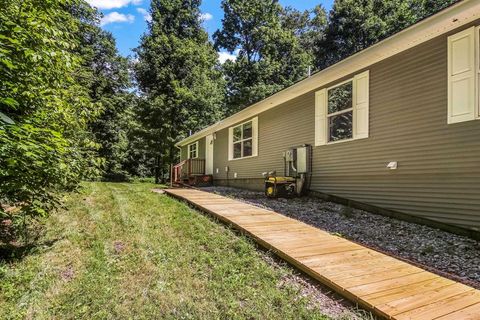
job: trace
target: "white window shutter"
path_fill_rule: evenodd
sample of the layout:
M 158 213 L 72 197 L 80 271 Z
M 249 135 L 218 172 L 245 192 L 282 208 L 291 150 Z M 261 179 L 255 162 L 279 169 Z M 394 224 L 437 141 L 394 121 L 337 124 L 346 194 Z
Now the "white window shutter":
M 327 92 L 326 88 L 316 92 L 315 95 L 315 146 L 325 145 L 327 142 Z
M 477 89 L 476 92 L 475 102 L 476 106 L 475 105 L 476 111 L 476 119 L 480 119 L 480 26 L 475 27 L 475 49 L 478 51 L 475 51 L 476 61 L 476 82 L 475 84 Z
M 362 73 L 355 76 L 353 82 L 353 138 L 356 139 L 368 138 L 369 134 L 369 71 L 367 71 Z
M 228 130 L 228 159 L 231 160 L 233 159 L 233 127 L 230 127 Z
M 257 156 L 258 154 L 258 117 L 256 117 L 252 119 L 253 138 L 252 141 L 252 156 Z
M 476 108 L 475 97 L 475 85 L 476 81 L 475 72 L 475 28 L 473 27 L 448 37 L 448 124 L 456 123 L 475 119 L 475 112 Z

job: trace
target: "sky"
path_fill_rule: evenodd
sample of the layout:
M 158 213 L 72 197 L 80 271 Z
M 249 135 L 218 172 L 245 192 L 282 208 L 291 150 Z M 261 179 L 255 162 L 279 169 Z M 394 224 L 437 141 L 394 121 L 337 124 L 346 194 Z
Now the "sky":
M 138 46 L 141 35 L 146 31 L 147 27 L 146 21 L 150 18 L 148 13 L 149 11 L 150 0 L 87 0 L 92 6 L 96 7 L 104 14 L 101 23 L 102 28 L 112 33 L 116 39 L 118 50 L 124 56 L 128 56 L 133 54 L 132 49 Z M 218 29 L 221 28 L 221 21 L 223 16 L 223 12 L 220 5 L 221 0 L 204 0 L 201 6 L 203 25 L 210 36 Z M 279 0 L 283 6 L 290 6 L 300 10 L 311 9 L 318 4 L 322 4 L 329 11 L 334 0 Z M 219 58 L 222 63 L 226 59 L 232 59 L 235 57 L 226 52 L 219 52 Z

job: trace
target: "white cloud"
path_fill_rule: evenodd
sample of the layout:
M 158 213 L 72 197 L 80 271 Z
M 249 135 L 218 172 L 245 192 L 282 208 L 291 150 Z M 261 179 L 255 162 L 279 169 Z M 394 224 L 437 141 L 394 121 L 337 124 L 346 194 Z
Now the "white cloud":
M 141 0 L 87 0 L 87 1 L 91 6 L 96 7 L 99 9 L 107 9 L 120 8 L 130 5 L 128 4 L 138 5 L 143 1 Z
M 146 21 L 151 22 L 152 18 L 151 14 L 145 9 L 143 8 L 137 8 L 137 10 L 143 17 Z
M 237 57 L 238 53 L 238 50 L 237 50 L 232 54 L 231 54 L 228 52 L 218 52 L 219 56 L 218 59 L 221 64 L 225 63 L 228 60 L 235 61 Z
M 200 14 L 200 17 L 199 17 L 201 21 L 208 21 L 212 19 L 213 17 L 213 15 L 209 13 L 204 13 Z
M 121 23 L 125 22 L 129 23 L 133 23 L 135 18 L 133 15 L 129 14 L 128 15 L 122 14 L 118 12 L 112 12 L 107 14 L 101 19 L 100 24 L 102 26 L 112 23 Z

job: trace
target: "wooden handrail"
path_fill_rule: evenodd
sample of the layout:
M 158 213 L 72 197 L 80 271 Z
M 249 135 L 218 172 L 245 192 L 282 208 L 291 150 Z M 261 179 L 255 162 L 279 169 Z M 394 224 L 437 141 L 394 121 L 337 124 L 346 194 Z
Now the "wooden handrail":
M 200 159 L 196 158 L 194 159 L 190 159 L 184 160 L 177 164 L 173 166 L 173 174 L 175 182 L 179 182 L 182 180 L 187 179 L 193 175 L 205 175 L 205 159 Z

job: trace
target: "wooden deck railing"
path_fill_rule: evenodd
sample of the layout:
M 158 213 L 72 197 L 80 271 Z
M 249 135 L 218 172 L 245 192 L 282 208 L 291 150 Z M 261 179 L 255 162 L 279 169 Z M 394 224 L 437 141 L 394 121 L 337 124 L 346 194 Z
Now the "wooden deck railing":
M 180 182 L 183 180 L 187 179 L 192 176 L 197 175 L 205 175 L 205 159 L 188 159 L 179 163 L 173 167 L 172 177 L 174 182 Z

